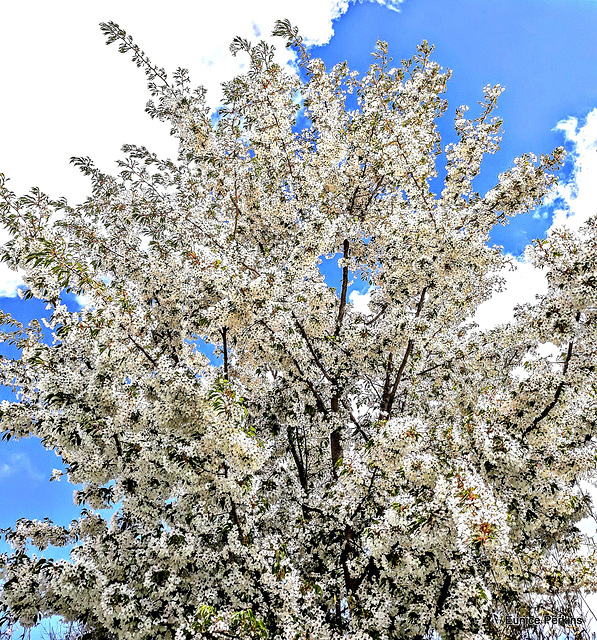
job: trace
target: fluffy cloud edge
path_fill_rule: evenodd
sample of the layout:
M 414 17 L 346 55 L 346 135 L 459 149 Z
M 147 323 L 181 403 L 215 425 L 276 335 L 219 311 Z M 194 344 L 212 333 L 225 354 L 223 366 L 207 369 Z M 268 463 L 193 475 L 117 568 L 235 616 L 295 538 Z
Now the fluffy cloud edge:
M 29 84 L 36 87 L 48 75 L 43 65 L 30 65 L 43 50 L 44 64 L 63 69 L 65 76 L 76 74 L 79 81 L 64 85 L 60 101 L 48 99 L 46 107 L 54 137 L 36 141 L 43 144 L 32 164 L 26 140 L 20 135 L 13 141 L 4 140 L 6 156 L 12 160 L 6 167 L 14 179 L 16 192 L 25 192 L 29 179 L 44 190 L 65 194 L 70 201 L 86 198 L 88 183 L 73 172 L 66 159 L 82 146 L 99 167 L 111 169 L 114 159 L 113 150 L 125 141 L 137 138 L 164 157 L 172 155 L 174 149 L 164 130 L 161 137 L 149 128 L 150 123 L 138 120 L 136 98 L 147 99 L 143 84 L 132 86 L 126 63 L 106 57 L 105 48 L 92 46 L 99 35 L 96 24 L 108 16 L 127 30 L 158 64 L 172 70 L 188 59 L 192 81 L 197 79 L 207 89 L 207 103 L 216 110 L 222 98 L 221 82 L 247 70 L 248 62 L 245 56 L 232 57 L 228 47 L 235 36 L 241 35 L 255 41 L 263 39 L 275 45 L 277 62 L 291 72 L 296 72 L 296 55 L 285 48 L 281 39 L 270 36 L 276 20 L 286 17 L 298 27 L 308 46 L 326 45 L 334 35 L 334 24 L 354 3 L 372 2 L 397 12 L 404 0 L 306 0 L 302 3 L 286 2 L 275 4 L 262 0 L 247 3 L 240 0 L 229 0 L 226 12 L 217 7 L 200 11 L 201 20 L 188 19 L 182 24 L 177 16 L 190 13 L 183 0 L 172 0 L 171 12 L 164 13 L 156 0 L 135 1 L 124 3 L 108 0 L 100 5 L 77 6 L 76 20 L 65 23 L 63 17 L 75 0 L 66 0 L 60 12 L 40 0 L 34 0 L 26 7 L 12 5 L 3 16 L 9 36 L 21 32 L 20 25 L 26 25 L 34 46 L 27 49 L 30 59 L 21 60 L 29 74 L 20 73 L 16 64 L 7 82 L 13 82 L 18 93 L 22 76 L 29 75 Z M 127 95 L 126 113 L 121 122 L 111 122 L 112 130 L 106 139 L 102 132 L 89 133 L 86 122 L 110 118 L 110 112 L 96 95 L 94 73 L 111 73 L 110 91 L 105 95 Z M 15 297 L 23 282 L 19 275 L 0 265 L 0 298 Z M 81 122 L 71 113 L 66 121 L 61 105 L 68 102 L 85 103 L 88 107 Z M 73 59 L 71 48 L 86 49 L 86 67 Z M 34 24 L 28 20 L 31 10 L 39 17 Z M 179 33 L 174 47 L 168 33 Z M 139 19 L 141 5 L 146 18 Z M 14 131 L 22 131 L 15 120 Z M 0 243 L 5 242 L 4 234 L 0 234 Z M 11 121 L 11 111 L 5 115 Z
M 568 162 L 572 162 L 569 176 L 558 185 L 553 193 L 546 201 L 546 206 L 554 206 L 553 219 L 547 233 L 547 237 L 557 229 L 564 227 L 576 232 L 592 216 L 597 215 L 597 107 L 589 112 L 581 124 L 576 117 L 570 117 L 558 122 L 554 130 L 562 132 L 568 149 Z M 525 303 L 535 303 L 537 295 L 543 295 L 548 288 L 544 273 L 524 260 L 514 259 L 515 271 L 507 270 L 500 274 L 507 280 L 503 291 L 495 293 L 492 298 L 479 306 L 473 320 L 478 323 L 481 329 L 488 329 L 513 319 L 514 306 Z

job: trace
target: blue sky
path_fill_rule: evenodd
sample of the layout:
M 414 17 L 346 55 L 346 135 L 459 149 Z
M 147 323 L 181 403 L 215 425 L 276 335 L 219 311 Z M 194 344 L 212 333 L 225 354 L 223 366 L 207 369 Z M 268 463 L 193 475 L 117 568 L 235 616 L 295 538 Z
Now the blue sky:
M 121 143 L 143 144 L 163 155 L 174 155 L 175 148 L 165 126 L 150 121 L 143 111 L 147 96 L 143 74 L 113 47 L 106 49 L 97 24 L 112 19 L 132 34 L 157 63 L 171 70 L 179 66 L 189 66 L 192 80 L 205 84 L 212 106 L 218 106 L 218 83 L 242 69 L 242 60 L 232 58 L 226 48 L 234 35 L 268 35 L 276 19 L 289 17 L 313 45 L 312 54 L 322 58 L 329 67 L 342 60 L 361 72 L 367 69 L 377 39 L 386 40 L 396 63 L 413 55 L 417 44 L 424 39 L 435 45 L 434 60 L 454 71 L 447 95 L 450 105 L 440 129 L 445 142 L 450 142 L 454 108 L 467 103 L 474 115 L 484 84 L 505 85 L 497 113 L 505 122 L 501 151 L 488 159 L 475 186 L 482 194 L 495 184 L 498 174 L 508 168 L 516 156 L 526 152 L 547 153 L 563 143 L 572 155 L 561 173 L 562 187 L 555 202 L 493 231 L 491 240 L 518 257 L 531 239 L 545 236 L 555 217 L 577 225 L 597 209 L 597 164 L 597 50 L 597 0 L 414 0 L 352 3 L 327 0 L 270 3 L 259 0 L 246 4 L 238 0 L 208 9 L 188 0 L 174 0 L 169 11 L 155 1 L 84 3 L 68 0 L 47 3 L 37 0 L 3 10 L 3 40 L 0 44 L 5 97 L 0 103 L 0 171 L 10 177 L 13 190 L 23 193 L 36 184 L 55 198 L 65 194 L 73 203 L 86 197 L 87 183 L 67 162 L 71 155 L 89 155 L 105 170 L 114 171 Z M 60 468 L 59 458 L 33 438 L 0 444 L 0 527 L 10 526 L 18 517 L 49 518 L 66 525 L 79 514 L 72 503 L 72 487 L 65 481 L 48 483 L 53 468 Z M 46 313 L 42 305 L 32 302 L 25 303 L 13 296 L 19 278 L 0 268 L 0 307 L 24 322 Z M 521 264 L 519 283 L 506 292 L 506 302 L 521 301 L 522 290 L 541 290 L 540 277 Z M 335 280 L 335 260 L 325 264 L 326 278 Z M 280 60 L 288 62 L 289 56 L 278 39 Z M 10 391 L 0 390 L 0 398 L 10 398 Z

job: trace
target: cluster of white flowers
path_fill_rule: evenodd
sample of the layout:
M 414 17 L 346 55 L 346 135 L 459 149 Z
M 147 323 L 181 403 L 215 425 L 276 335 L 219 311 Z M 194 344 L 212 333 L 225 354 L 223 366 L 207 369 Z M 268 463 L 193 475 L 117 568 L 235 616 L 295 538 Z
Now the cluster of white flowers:
M 3 339 L 19 346 L 21 358 L 0 361 L 0 381 L 19 391 L 19 401 L 0 405 L 4 437 L 35 435 L 62 457 L 70 482 L 83 484 L 74 499 L 86 509 L 68 528 L 23 519 L 5 533 L 16 553 L 0 557 L 3 584 L 0 605 L 8 620 L 27 625 L 54 614 L 83 622 L 100 637 L 120 640 L 254 638 L 322 640 L 424 638 L 477 639 L 502 637 L 491 612 L 526 615 L 537 596 L 597 587 L 596 559 L 585 551 L 575 526 L 590 508 L 577 483 L 594 475 L 596 462 L 597 222 L 594 218 L 577 236 L 564 230 L 535 245 L 531 258 L 548 273 L 549 291 L 536 305 L 519 308 L 514 322 L 482 333 L 465 322 L 500 283 L 495 275 L 506 259 L 486 241 L 492 226 L 532 207 L 550 190 L 561 155 L 519 158 L 484 197 L 471 191 L 484 155 L 497 150 L 500 123 L 492 114 L 502 87 L 485 87 L 480 116 L 467 121 L 464 106 L 456 112 L 457 143 L 445 148 L 447 174 L 439 197 L 429 189 L 442 153 L 436 121 L 448 108 L 442 97 L 449 75 L 430 59 L 432 48 L 424 42 L 412 59 L 393 69 L 385 43 L 378 43 L 375 62 L 361 80 L 342 63 L 327 73 L 321 60 L 310 59 L 292 26 L 281 22 L 276 30 L 298 49 L 306 80 L 281 72 L 266 45 L 236 40 L 232 49 L 250 54 L 250 71 L 225 85 L 226 103 L 212 123 L 201 89 L 191 93 L 184 70 L 169 80 L 115 24 L 104 25 L 106 33 L 146 69 L 155 103 L 148 106 L 150 114 L 169 122 L 181 145 L 178 161 L 163 161 L 143 147 L 126 146 L 119 176 L 105 175 L 84 158 L 76 162 L 92 181 L 92 196 L 75 209 L 37 192 L 19 199 L 0 182 L 1 217 L 14 238 L 3 249 L 3 258 L 26 273 L 27 293 L 48 303 L 53 344 L 45 342 L 38 322 L 25 327 L 3 313 Z M 370 315 L 355 311 L 347 295 L 351 276 L 370 284 Z M 70 561 L 52 562 L 27 554 L 27 545 L 73 545 Z M 322 257 L 338 257 L 339 289 L 328 287 L 319 269 Z M 70 313 L 59 297 L 65 289 L 86 298 L 86 307 Z M 549 341 L 563 353 L 558 367 L 541 356 L 536 346 Z M 200 351 L 201 341 L 214 347 L 221 364 L 213 365 Z M 348 93 L 356 93 L 358 109 L 345 108 Z M 301 104 L 307 127 L 296 131 Z M 98 511 L 116 508 L 109 522 Z

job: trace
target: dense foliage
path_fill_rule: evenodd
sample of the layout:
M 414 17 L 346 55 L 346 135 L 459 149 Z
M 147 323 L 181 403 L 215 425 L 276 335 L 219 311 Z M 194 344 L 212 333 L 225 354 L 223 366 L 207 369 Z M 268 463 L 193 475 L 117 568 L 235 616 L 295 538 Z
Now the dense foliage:
M 191 92 L 186 71 L 178 70 L 171 81 L 115 23 L 103 24 L 104 33 L 145 70 L 153 97 L 147 112 L 170 123 L 180 143 L 178 160 L 162 160 L 145 148 L 126 145 L 117 177 L 100 172 L 87 157 L 73 160 L 92 181 L 91 197 L 75 208 L 37 192 L 17 198 L 1 180 L 2 220 L 12 235 L 2 252 L 10 267 L 23 270 L 27 289 L 21 296 L 48 302 L 51 345 L 36 321 L 25 327 L 5 313 L 3 339 L 19 346 L 20 359 L 1 359 L 1 382 L 15 388 L 19 401 L 1 403 L 4 438 L 36 436 L 62 456 L 70 481 L 84 486 L 74 497 L 86 509 L 69 527 L 22 519 L 4 535 L 16 551 L 1 558 L 5 621 L 30 625 L 53 613 L 85 626 L 87 637 L 139 640 L 162 638 L 399 639 L 520 638 L 522 630 L 504 622 L 504 616 L 558 616 L 559 633 L 576 634 L 580 590 L 595 588 L 595 558 L 576 527 L 592 506 L 578 484 L 595 472 L 597 248 L 595 218 L 576 235 L 563 229 L 531 247 L 527 257 L 547 274 L 550 290 L 533 305 L 520 306 L 513 323 L 482 332 L 469 319 L 498 286 L 507 258 L 487 241 L 491 227 L 536 206 L 550 189 L 564 151 L 545 157 L 522 156 L 483 197 L 472 189 L 484 155 L 498 150 L 500 121 L 492 114 L 502 88 L 486 86 L 478 118 L 467 119 L 465 106 L 455 112 L 456 142 L 442 147 L 436 122 L 448 108 L 442 96 L 450 75 L 429 58 L 433 49 L 424 42 L 413 58 L 392 69 L 386 44 L 379 41 L 373 66 L 362 78 L 340 63 L 329 71 L 308 53 L 295 29 L 281 21 L 274 30 L 298 53 L 301 74 L 284 73 L 268 45 L 236 39 L 230 49 L 250 55 L 250 71 L 225 84 L 225 104 L 212 119 L 201 88 Z M 348 298 L 353 277 L 371 285 L 370 313 L 359 312 Z M 27 546 L 73 545 L 69 561 L 51 561 L 28 553 Z M 327 284 L 319 268 L 323 258 L 338 256 L 338 291 Z M 65 290 L 83 296 L 82 310 L 71 313 L 60 298 Z M 562 354 L 556 363 L 540 355 L 543 343 L 552 342 Z M 216 365 L 202 353 L 202 343 L 216 346 Z M 357 107 L 347 108 L 347 94 L 356 95 Z M 99 511 L 116 509 L 108 521 Z

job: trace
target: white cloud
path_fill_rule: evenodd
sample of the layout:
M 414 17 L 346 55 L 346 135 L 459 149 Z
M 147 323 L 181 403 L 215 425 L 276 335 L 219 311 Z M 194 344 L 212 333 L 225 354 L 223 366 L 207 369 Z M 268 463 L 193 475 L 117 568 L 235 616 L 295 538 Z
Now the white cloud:
M 366 315 L 372 314 L 369 306 L 371 295 L 371 290 L 368 291 L 362 294 L 355 290 L 352 290 L 349 295 L 349 300 L 352 304 L 355 311 Z
M 206 86 L 208 104 L 216 108 L 221 97 L 220 83 L 247 69 L 246 55 L 232 56 L 227 48 L 237 34 L 254 42 L 263 38 L 277 45 L 277 62 L 286 65 L 292 64 L 293 54 L 284 48 L 284 39 L 269 37 L 277 19 L 288 19 L 297 26 L 308 44 L 325 45 L 333 35 L 333 21 L 347 11 L 353 0 L 251 0 L 231 0 L 221 3 L 192 2 L 188 0 L 171 0 L 166 7 L 157 0 L 107 0 L 96 2 L 31 0 L 26 3 L 5 3 L 2 9 L 2 37 L 0 41 L 0 59 L 11 62 L 3 65 L 2 79 L 5 92 L 0 103 L 0 121 L 3 125 L 0 149 L 0 171 L 12 180 L 8 186 L 18 194 L 27 193 L 33 185 L 54 197 L 66 196 L 72 204 L 83 200 L 89 193 L 89 181 L 69 164 L 70 156 L 90 156 L 102 170 L 113 172 L 123 143 L 143 144 L 163 157 L 173 157 L 177 151 L 166 124 L 152 122 L 143 111 L 148 98 L 144 74 L 113 46 L 107 49 L 98 23 L 113 20 L 128 32 L 156 64 L 171 72 L 180 66 L 189 68 L 192 83 Z M 5 269 L 0 269 L 0 295 L 14 295 L 20 281 Z M 401 0 L 370 0 L 397 11 Z
M 8 478 L 17 475 L 22 479 L 24 476 L 31 480 L 38 481 L 43 480 L 44 476 L 33 465 L 28 455 L 21 453 L 11 454 L 8 462 L 4 462 L 0 463 L 0 479 Z
M 391 10 L 398 12 L 400 11 L 400 6 L 405 0 L 369 0 L 383 6 Z M 360 4 L 364 0 L 359 0 Z
M 18 287 L 23 286 L 24 283 L 19 273 L 9 269 L 5 263 L 0 263 L 0 297 L 16 297 Z
M 558 186 L 554 199 L 560 206 L 555 212 L 552 228 L 563 226 L 576 230 L 591 216 L 597 214 L 597 107 L 588 114 L 584 124 L 580 127 L 577 119 L 572 117 L 557 124 L 556 129 L 563 132 L 566 140 L 574 146 L 569 156 L 574 162 L 571 178 L 566 182 Z
M 547 293 L 547 282 L 542 272 L 527 262 L 513 259 L 514 270 L 508 268 L 500 274 L 506 281 L 502 291 L 494 293 L 492 297 L 477 308 L 472 320 L 478 324 L 481 330 L 488 330 L 498 325 L 512 321 L 514 317 L 514 308 L 518 305 L 528 302 L 535 302 L 535 296 Z

